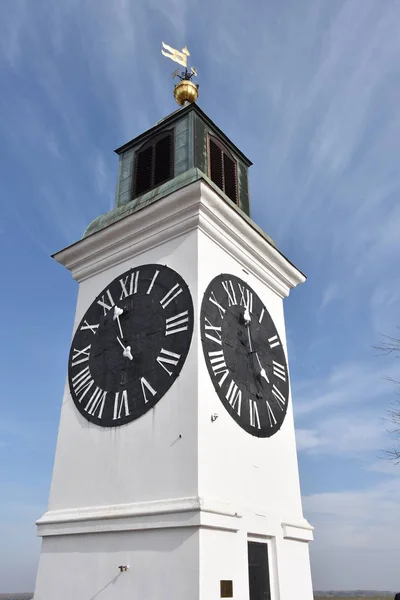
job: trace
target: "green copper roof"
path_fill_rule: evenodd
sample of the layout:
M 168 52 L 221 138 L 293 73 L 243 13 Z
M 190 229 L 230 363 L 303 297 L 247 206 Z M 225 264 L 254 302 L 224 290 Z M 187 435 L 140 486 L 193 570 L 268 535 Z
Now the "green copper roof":
M 192 168 L 162 185 L 150 191 L 142 196 L 139 203 L 135 200 L 118 207 L 94 219 L 86 229 L 84 233 L 83 238 L 93 234 L 110 225 L 142 209 L 148 205 L 158 201 L 181 188 L 185 187 L 198 180 L 204 180 L 221 197 L 221 201 L 228 203 L 232 209 L 239 213 L 246 221 L 275 247 L 275 242 L 264 232 L 233 202 L 201 171 L 197 168 Z
M 231 148 L 236 155 L 241 158 L 244 163 L 248 167 L 253 164 L 250 160 L 229 138 L 200 108 L 197 104 L 194 103 L 179 109 L 157 122 L 154 126 L 115 150 L 118 155 L 126 151 L 152 135 L 159 129 L 161 124 L 164 127 L 172 124 L 186 115 L 193 112 L 199 116 L 203 122 L 209 125 L 211 129 L 217 133 L 219 138 L 230 148 Z

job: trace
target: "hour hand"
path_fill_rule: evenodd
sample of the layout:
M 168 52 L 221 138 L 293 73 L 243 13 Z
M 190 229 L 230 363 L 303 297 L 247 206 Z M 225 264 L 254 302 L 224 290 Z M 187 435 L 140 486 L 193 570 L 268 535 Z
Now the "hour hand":
M 130 346 L 126 346 L 126 348 L 118 336 L 117 339 L 119 343 L 123 349 L 123 356 L 128 358 L 133 361 L 133 357 L 131 352 L 131 348 Z
M 123 352 L 123 356 L 124 356 L 130 359 L 131 360 L 133 360 L 133 356 L 132 355 L 130 346 L 126 346 Z
M 251 317 L 250 312 L 248 306 L 246 306 L 245 309 L 243 316 L 243 319 L 246 326 L 250 326 L 249 325 L 251 321 Z
M 262 365 L 259 358 L 258 353 L 256 353 L 256 357 L 259 364 L 260 370 L 260 374 L 259 372 L 260 377 L 264 378 L 268 384 L 270 382 L 266 373 L 265 369 Z

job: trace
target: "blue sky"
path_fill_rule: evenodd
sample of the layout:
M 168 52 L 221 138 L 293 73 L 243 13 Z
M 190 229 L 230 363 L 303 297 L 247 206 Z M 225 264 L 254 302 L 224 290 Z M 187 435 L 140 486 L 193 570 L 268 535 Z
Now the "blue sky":
M 77 289 L 69 273 L 49 258 L 52 253 L 79 239 L 90 221 L 113 206 L 118 162 L 112 150 L 145 130 L 176 108 L 171 94 L 173 65 L 160 54 L 161 39 L 179 49 L 187 43 L 200 76 L 200 106 L 254 162 L 250 175 L 252 218 L 277 242 L 281 250 L 309 277 L 307 283 L 295 290 L 285 304 L 304 511 L 316 528 L 311 553 L 315 588 L 365 588 L 400 589 L 400 468 L 378 458 L 392 443 L 383 421 L 396 390 L 384 377 L 400 377 L 396 358 L 377 356 L 372 347 L 384 334 L 395 335 L 399 324 L 400 176 L 400 67 L 400 4 L 394 0 L 249 0 L 244 3 L 218 0 L 2 0 L 0 11 L 0 271 L 2 278 L 0 368 L 1 393 L 0 432 L 0 591 L 33 590 L 39 547 L 33 523 L 46 509 Z

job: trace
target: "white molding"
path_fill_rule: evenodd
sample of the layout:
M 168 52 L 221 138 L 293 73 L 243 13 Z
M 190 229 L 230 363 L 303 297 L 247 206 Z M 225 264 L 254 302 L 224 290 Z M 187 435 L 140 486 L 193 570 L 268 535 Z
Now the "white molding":
M 47 512 L 36 522 L 38 535 L 42 537 L 107 532 L 188 527 L 198 527 L 237 532 L 244 526 L 248 536 L 267 537 L 272 538 L 279 534 L 269 519 L 262 519 L 257 523 L 248 521 L 248 516 L 241 525 L 244 514 L 242 509 L 238 510 L 230 504 L 211 499 L 194 496 L 160 501 L 103 506 L 82 507 L 62 510 L 51 510 Z M 297 521 L 286 521 L 281 523 L 283 539 L 303 541 L 309 542 L 313 540 L 313 527 L 304 519 Z
M 61 510 L 52 510 L 47 512 L 36 522 L 38 535 L 44 537 L 48 536 L 87 533 L 183 527 L 206 527 L 215 529 L 235 531 L 239 529 L 239 520 L 243 517 L 229 505 L 218 501 L 212 501 L 197 497 L 187 497 L 158 501 L 120 505 L 84 507 Z
M 305 276 L 295 267 L 263 236 L 235 211 L 230 208 L 226 203 L 221 202 L 220 198 L 212 188 L 202 182 L 202 203 L 200 209 L 199 228 L 211 239 L 227 252 L 245 268 L 250 270 L 261 282 L 266 284 L 282 298 L 288 296 L 290 289 L 305 281 Z
M 305 281 L 305 276 L 280 253 L 256 227 L 252 225 L 226 202 L 204 181 L 196 181 L 191 184 L 96 232 L 55 254 L 54 258 L 69 269 L 76 280 L 80 281 L 119 263 L 199 228 L 203 233 L 230 253 L 242 266 L 250 271 L 283 298 L 289 294 L 290 289 Z
M 308 523 L 307 519 L 302 519 L 301 521 L 295 522 L 283 522 L 281 523 L 283 535 L 284 539 L 287 539 L 301 541 L 307 541 L 305 542 L 313 541 L 313 533 L 314 527 Z

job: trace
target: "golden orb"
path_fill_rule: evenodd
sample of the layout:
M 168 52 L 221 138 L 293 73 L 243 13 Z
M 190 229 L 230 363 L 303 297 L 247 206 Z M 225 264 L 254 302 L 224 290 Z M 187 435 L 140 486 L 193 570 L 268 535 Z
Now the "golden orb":
M 176 101 L 179 105 L 183 106 L 185 102 L 193 103 L 197 100 L 198 96 L 198 88 L 192 81 L 184 79 L 177 84 L 174 89 L 174 96 Z

